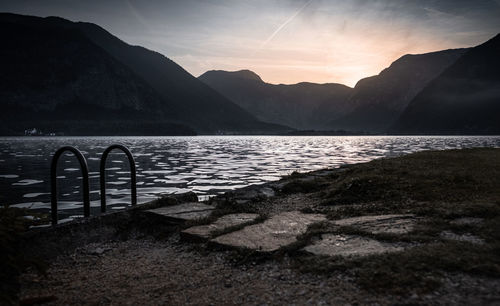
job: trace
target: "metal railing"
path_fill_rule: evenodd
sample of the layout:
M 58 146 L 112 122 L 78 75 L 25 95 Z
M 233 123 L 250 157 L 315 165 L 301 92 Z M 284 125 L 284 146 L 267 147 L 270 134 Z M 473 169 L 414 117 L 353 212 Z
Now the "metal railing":
M 67 151 L 72 152 L 77 158 L 79 162 L 82 174 L 84 217 L 90 217 L 90 199 L 89 176 L 87 161 L 81 152 L 73 146 L 65 146 L 60 148 L 55 152 L 51 162 L 51 209 L 52 225 L 56 225 L 58 221 L 57 184 L 57 164 L 61 155 Z M 110 152 L 115 149 L 119 149 L 125 153 L 129 161 L 131 176 L 131 203 L 134 207 L 137 203 L 136 178 L 136 168 L 135 161 L 129 149 L 122 145 L 115 144 L 108 147 L 103 153 L 100 162 L 100 186 L 101 208 L 101 212 L 105 212 L 106 208 L 105 163 Z
M 73 153 L 77 158 L 80 164 L 82 175 L 83 195 L 84 217 L 90 217 L 90 202 L 89 179 L 88 168 L 86 160 L 82 153 L 74 147 L 70 146 L 64 146 L 57 150 L 54 155 L 52 159 L 51 166 L 51 207 L 52 225 L 56 225 L 58 223 L 57 204 L 57 164 L 60 157 L 64 152 L 69 151 Z
M 119 149 L 125 153 L 129 161 L 130 170 L 131 176 L 131 203 L 134 207 L 137 203 L 136 180 L 136 168 L 134 159 L 130 151 L 123 145 L 116 144 L 108 147 L 103 153 L 100 162 L 100 186 L 101 208 L 101 212 L 106 212 L 106 204 L 105 167 L 107 157 L 110 152 L 115 149 Z

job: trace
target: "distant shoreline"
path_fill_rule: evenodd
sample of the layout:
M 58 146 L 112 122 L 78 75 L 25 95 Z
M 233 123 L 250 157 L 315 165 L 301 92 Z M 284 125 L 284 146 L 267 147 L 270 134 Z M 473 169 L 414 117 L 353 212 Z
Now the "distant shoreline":
M 333 131 L 295 131 L 297 132 L 283 133 L 276 133 L 270 134 L 266 133 L 258 134 L 253 133 L 249 134 L 241 133 L 208 134 L 197 134 L 189 135 L 185 134 L 163 135 L 157 135 L 153 134 L 147 135 L 63 135 L 59 134 L 55 135 L 0 135 L 1 138 L 41 138 L 48 137 L 52 138 L 63 137 L 141 137 L 182 137 L 189 136 L 187 137 L 200 136 L 204 137 L 207 136 L 377 136 L 400 137 L 422 136 L 423 137 L 447 137 L 470 136 L 478 136 L 493 137 L 500 136 L 500 134 L 385 134 L 365 133 L 361 132 L 357 133 L 353 132 Z

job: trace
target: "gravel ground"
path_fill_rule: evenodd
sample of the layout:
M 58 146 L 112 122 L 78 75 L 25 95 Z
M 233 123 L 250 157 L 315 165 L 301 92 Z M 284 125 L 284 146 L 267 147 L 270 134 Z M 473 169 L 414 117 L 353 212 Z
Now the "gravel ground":
M 309 304 L 318 305 L 331 304 L 338 305 L 367 304 L 371 305 L 386 304 L 451 304 L 500 305 L 500 281 L 486 278 L 474 278 L 464 275 L 449 275 L 444 284 L 438 291 L 425 295 L 414 295 L 403 297 L 372 293 L 358 288 L 350 278 L 339 273 L 327 276 L 301 273 L 292 268 L 288 258 L 241 265 L 233 264 L 228 252 L 207 250 L 195 244 L 179 243 L 177 234 L 166 240 L 140 239 L 89 244 L 76 250 L 72 254 L 59 257 L 52 264 L 44 277 L 32 272 L 28 272 L 22 275 L 21 300 L 26 298 L 54 296 L 56 300 L 49 303 L 55 305 L 98 305 L 102 304 L 121 305 L 154 305 L 158 304 L 181 305 L 211 305 L 242 304 L 296 305 Z

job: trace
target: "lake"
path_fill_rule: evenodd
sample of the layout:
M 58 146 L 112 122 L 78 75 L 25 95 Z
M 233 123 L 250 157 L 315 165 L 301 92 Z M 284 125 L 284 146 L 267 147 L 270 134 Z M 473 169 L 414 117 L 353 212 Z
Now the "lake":
M 187 137 L 0 137 L 0 203 L 18 207 L 26 207 L 47 212 L 50 208 L 50 163 L 53 153 L 61 146 L 69 145 L 77 147 L 87 159 L 90 175 L 91 206 L 94 214 L 98 212 L 99 203 L 99 159 L 105 148 L 114 143 L 124 144 L 132 151 L 137 165 L 137 180 L 138 202 L 142 203 L 157 198 L 160 194 L 177 193 L 193 191 L 202 199 L 234 189 L 275 180 L 294 171 L 303 172 L 323 168 L 368 161 L 381 157 L 396 156 L 422 150 L 474 147 L 500 147 L 500 136 L 195 136 Z M 60 219 L 69 220 L 82 214 L 80 169 L 76 158 L 70 154 L 64 154 L 59 161 L 58 176 Z M 107 162 L 107 199 L 110 209 L 122 209 L 130 204 L 130 176 L 125 155 L 119 151 L 113 151 L 109 156 Z

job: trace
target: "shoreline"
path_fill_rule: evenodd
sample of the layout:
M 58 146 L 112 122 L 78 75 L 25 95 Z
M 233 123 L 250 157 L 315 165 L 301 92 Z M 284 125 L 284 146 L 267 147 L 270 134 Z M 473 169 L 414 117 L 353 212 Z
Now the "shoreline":
M 208 137 L 219 136 L 223 137 L 242 136 L 258 137 L 267 136 L 301 137 L 306 136 L 313 136 L 323 137 L 327 136 L 340 137 L 361 137 L 385 137 L 383 136 L 392 137 L 461 137 L 459 136 L 468 137 L 500 137 L 500 134 L 386 134 L 382 133 L 378 134 L 374 133 L 341 133 L 337 134 L 327 131 L 323 133 L 313 131 L 310 133 L 305 133 L 309 131 L 297 131 L 297 132 L 282 134 L 284 133 L 270 134 L 207 134 L 185 135 L 0 135 L 0 138 L 18 138 L 25 139 L 29 138 L 33 139 L 44 138 L 86 138 L 90 137 L 117 138 L 129 138 L 144 137 L 151 138 L 174 137 Z
M 406 303 L 452 303 L 493 304 L 500 300 L 497 289 L 500 282 L 500 272 L 493 268 L 500 258 L 495 252 L 499 242 L 493 229 L 497 226 L 500 214 L 500 198 L 494 186 L 500 179 L 500 149 L 465 149 L 461 150 L 422 152 L 394 158 L 385 158 L 363 163 L 305 173 L 294 173 L 278 181 L 246 187 L 211 199 L 206 203 L 216 208 L 209 217 L 174 226 L 162 219 L 154 220 L 135 213 L 147 207 L 140 207 L 58 226 L 59 236 L 49 238 L 53 244 L 36 239 L 45 249 L 38 247 L 37 252 L 51 259 L 46 279 L 30 269 L 21 276 L 21 300 L 54 294 L 53 304 L 84 303 L 118 303 L 146 301 L 153 303 L 193 304 L 228 303 L 260 304 L 307 303 L 376 303 L 383 304 Z M 206 243 L 195 243 L 182 239 L 179 232 L 187 228 L 209 224 L 224 215 L 238 213 L 253 213 L 262 216 L 256 225 L 290 211 L 325 215 L 327 222 L 309 225 L 305 233 L 297 236 L 295 243 L 270 253 L 253 252 L 247 248 L 222 249 Z M 317 256 L 300 250 L 319 241 L 325 234 L 360 237 L 366 241 L 376 240 L 386 245 L 410 246 L 397 253 L 381 253 L 367 256 Z M 375 233 L 374 229 L 381 224 L 339 226 L 334 223 L 362 216 L 412 214 L 410 231 Z M 195 200 L 193 195 L 181 197 L 168 197 L 151 204 L 148 208 L 176 205 Z M 448 253 L 445 262 L 435 263 L 427 260 Z M 478 270 L 476 261 L 470 262 L 476 255 L 483 266 Z M 428 267 L 428 273 L 416 268 L 423 265 Z M 230 234 L 242 228 L 232 228 Z

